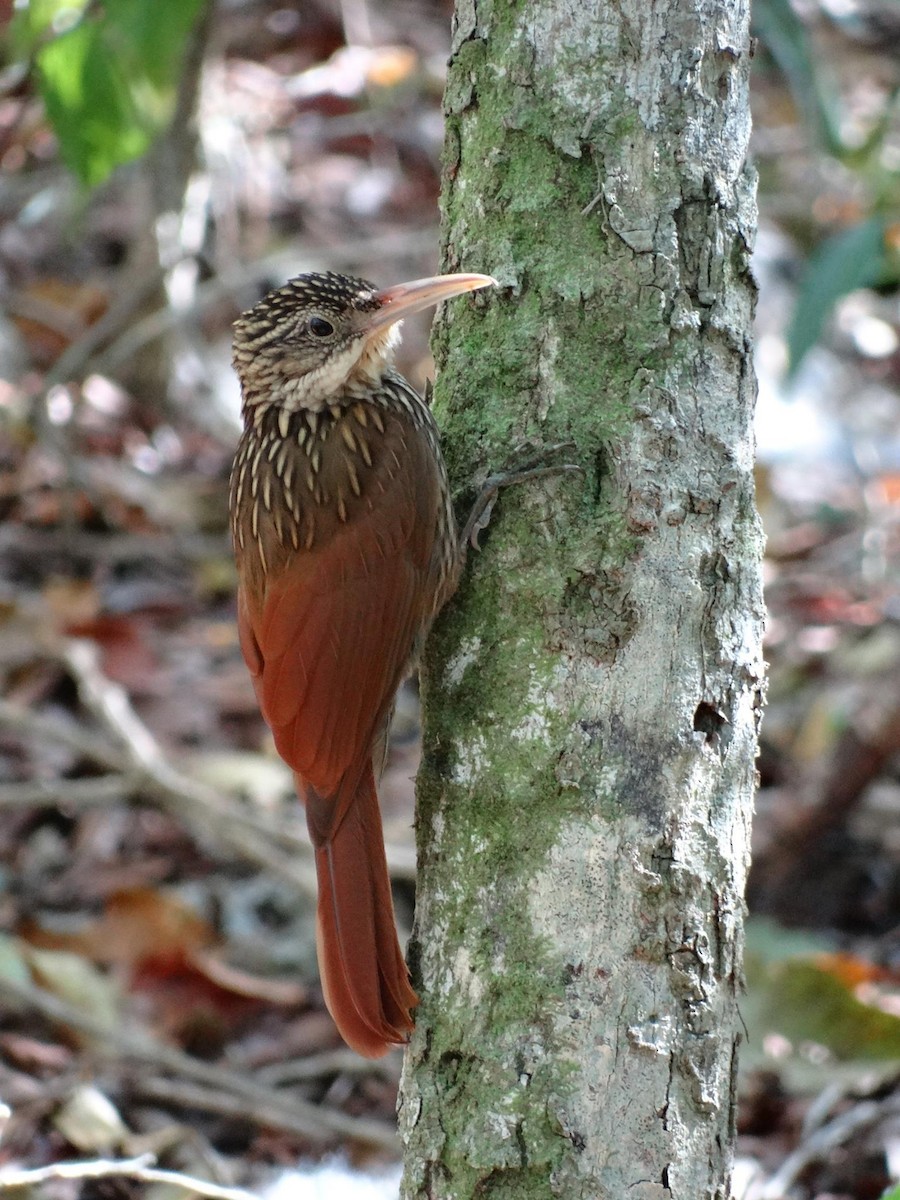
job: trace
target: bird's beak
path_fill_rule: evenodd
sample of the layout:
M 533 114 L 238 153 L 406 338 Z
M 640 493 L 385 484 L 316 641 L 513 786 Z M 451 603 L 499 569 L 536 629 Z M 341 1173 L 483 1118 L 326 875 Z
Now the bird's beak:
M 381 306 L 376 311 L 366 314 L 363 320 L 363 327 L 366 334 L 371 335 L 410 315 L 454 296 L 490 286 L 496 286 L 496 280 L 491 276 L 480 274 L 450 274 L 419 279 L 393 286 L 377 292 L 375 298 Z

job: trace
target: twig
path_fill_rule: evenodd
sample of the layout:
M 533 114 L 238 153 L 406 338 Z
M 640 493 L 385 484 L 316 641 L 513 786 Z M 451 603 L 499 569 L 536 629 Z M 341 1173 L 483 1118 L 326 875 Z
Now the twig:
M 54 805 L 82 808 L 104 805 L 131 797 L 140 789 L 141 779 L 135 775 L 114 773 L 96 777 L 73 780 L 31 781 L 7 784 L 0 784 L 0 808 L 4 809 Z
M 38 557 L 54 554 L 73 556 L 83 555 L 102 562 L 124 562 L 132 560 L 158 560 L 170 563 L 177 558 L 192 561 L 226 557 L 229 549 L 228 534 L 206 534 L 176 530 L 157 534 L 111 533 L 97 532 L 79 528 L 71 531 L 58 528 L 36 528 L 10 522 L 0 528 L 0 550 L 4 553 L 16 552 L 23 557 L 32 554 Z
M 198 837 L 208 842 L 213 837 L 243 857 L 270 871 L 310 897 L 315 896 L 315 875 L 310 866 L 285 854 L 275 844 L 276 840 L 292 841 L 290 834 L 270 829 L 269 825 L 241 809 L 237 803 L 200 783 L 183 776 L 159 759 L 160 765 L 155 770 L 152 763 L 142 762 L 127 748 L 115 749 L 104 739 L 61 720 L 35 713 L 0 698 L 0 726 L 31 736 L 59 742 L 108 770 L 136 781 L 135 790 L 146 792 L 181 821 L 193 826 Z M 311 847 L 298 836 L 294 848 L 303 856 L 310 857 Z M 107 681 L 110 689 L 122 693 L 118 686 Z
M 311 848 L 308 842 L 250 814 L 236 802 L 204 784 L 179 772 L 166 761 L 155 739 L 134 710 L 124 690 L 105 676 L 100 668 L 98 651 L 93 643 L 78 638 L 62 642 L 60 656 L 76 682 L 81 700 L 122 748 L 127 769 L 141 774 L 149 790 L 181 818 L 187 818 L 208 837 L 211 831 L 221 841 L 314 897 L 316 893 L 315 873 L 310 864 Z M 293 853 L 306 859 L 305 863 L 282 853 L 275 845 L 278 841 L 288 846 Z
M 316 1136 L 321 1140 L 323 1133 L 311 1134 L 308 1120 L 302 1115 L 295 1118 L 274 1100 L 270 1105 L 263 1100 L 256 1100 L 249 1105 L 246 1098 L 225 1093 L 219 1087 L 207 1087 L 189 1082 L 142 1076 L 134 1081 L 131 1090 L 144 1099 L 149 1099 L 169 1105 L 252 1121 L 261 1126 L 277 1129 L 305 1137 Z M 329 1120 L 334 1122 L 330 1131 L 352 1140 L 363 1141 L 387 1149 L 398 1151 L 398 1144 L 395 1131 L 383 1123 L 370 1119 L 346 1116 L 333 1110 L 315 1110 L 328 1112 Z M 348 1123 L 346 1129 L 337 1128 L 339 1117 Z M 281 1093 L 273 1093 L 273 1097 L 281 1098 Z
M 28 1188 L 57 1179 L 98 1179 L 112 1177 L 124 1177 L 147 1183 L 165 1183 L 213 1200 L 259 1200 L 255 1195 L 241 1188 L 227 1187 L 198 1179 L 182 1173 L 157 1168 L 153 1165 L 157 1159 L 151 1153 L 128 1159 L 60 1162 L 43 1167 L 26 1169 L 0 1168 L 0 1193 L 22 1188 Z
M 336 1135 L 396 1150 L 396 1132 L 381 1122 L 352 1116 L 308 1103 L 298 1098 L 289 1098 L 232 1071 L 202 1062 L 139 1031 L 109 1027 L 105 1022 L 77 1009 L 43 988 L 9 978 L 0 978 L 0 995 L 5 994 L 41 1013 L 44 1017 L 85 1034 L 94 1042 L 97 1053 L 108 1055 L 112 1052 L 124 1058 L 168 1071 L 201 1088 L 191 1093 L 198 1106 L 217 1111 L 212 1105 L 234 1099 L 234 1112 L 261 1124 L 320 1140 Z M 185 1095 L 185 1085 L 179 1084 L 180 1096 Z M 169 1098 L 174 1098 L 175 1089 L 170 1085 Z
M 828 1152 L 848 1141 L 851 1136 L 858 1136 L 862 1130 L 880 1120 L 885 1120 L 895 1116 L 900 1109 L 900 1098 L 891 1097 L 881 1101 L 868 1100 L 860 1102 L 815 1130 L 785 1160 L 777 1172 L 767 1182 L 760 1193 L 760 1200 L 784 1200 L 798 1178 L 808 1166 L 821 1158 Z
M 80 337 L 69 345 L 45 377 L 43 383 L 45 393 L 54 386 L 79 377 L 84 371 L 96 350 L 129 325 L 135 315 L 148 300 L 158 293 L 163 274 L 161 268 L 157 265 L 137 276 L 133 275 L 124 280 L 121 288 L 111 301 L 107 312 Z
M 11 296 L 6 303 L 6 309 L 12 315 L 29 320 L 44 326 L 50 331 L 60 335 L 68 341 L 84 334 L 86 322 L 73 312 L 70 306 L 25 294 Z
M 164 759 L 160 748 L 131 705 L 124 691 L 102 673 L 95 644 L 78 638 L 64 641 L 59 656 L 76 681 L 82 701 L 117 743 L 118 749 L 84 729 L 0 699 L 0 727 L 63 744 L 111 773 L 96 779 L 0 785 L 0 808 L 42 804 L 94 805 L 148 791 L 178 818 L 196 826 L 206 840 L 212 836 L 246 858 L 290 883 L 312 899 L 317 895 L 315 872 L 311 865 L 312 847 L 306 837 L 252 814 L 233 799 L 176 770 Z M 401 845 L 386 844 L 386 857 L 393 878 L 416 881 L 415 850 Z
M 313 854 L 312 844 L 304 837 L 254 817 L 230 798 L 174 769 L 165 759 L 157 743 L 131 705 L 125 692 L 102 673 L 96 644 L 83 639 L 69 639 L 63 644 L 62 659 L 76 681 L 82 701 L 125 749 L 131 770 L 141 772 L 160 798 L 180 816 L 184 815 L 184 803 L 191 805 L 206 831 L 210 820 L 217 822 L 212 828 L 226 843 L 300 887 L 307 894 L 315 898 L 317 890 L 315 871 L 310 865 Z M 398 878 L 415 881 L 416 876 L 415 849 L 389 844 L 385 848 L 391 874 Z M 304 861 L 298 862 L 283 858 L 269 842 L 277 840 Z
M 0 698 L 0 727 L 30 736 L 34 739 L 57 743 L 67 748 L 112 772 L 124 772 L 126 768 L 121 752 L 115 751 L 106 740 L 88 731 L 56 717 L 38 713 Z
M 257 1069 L 256 1078 L 266 1086 L 282 1087 L 332 1074 L 357 1075 L 370 1075 L 375 1072 L 396 1081 L 398 1075 L 392 1056 L 375 1062 L 363 1059 L 353 1051 L 345 1048 L 337 1048 L 294 1060 L 273 1063 Z

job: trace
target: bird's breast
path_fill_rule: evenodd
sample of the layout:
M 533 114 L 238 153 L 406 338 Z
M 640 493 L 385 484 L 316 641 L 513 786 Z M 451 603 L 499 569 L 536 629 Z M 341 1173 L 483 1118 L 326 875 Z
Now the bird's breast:
M 430 554 L 433 543 L 446 532 L 446 478 L 431 415 L 413 393 L 406 404 L 391 403 L 390 395 L 377 402 L 358 400 L 317 411 L 270 408 L 254 412 L 239 445 L 232 473 L 230 505 L 233 537 L 241 580 L 253 590 L 264 589 L 266 579 L 298 555 L 314 554 L 345 532 L 368 526 L 367 537 L 354 539 L 370 553 L 386 554 L 399 544 L 415 544 L 418 558 Z

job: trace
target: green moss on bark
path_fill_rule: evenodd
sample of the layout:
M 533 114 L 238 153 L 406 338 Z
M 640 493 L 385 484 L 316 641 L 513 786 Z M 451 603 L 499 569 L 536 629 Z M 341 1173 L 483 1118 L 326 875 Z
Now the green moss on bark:
M 552 139 L 555 114 L 535 108 L 533 94 L 511 95 L 476 41 L 464 44 L 455 62 L 448 92 L 447 174 L 463 173 L 467 187 L 446 189 L 446 244 L 466 257 L 448 265 L 494 273 L 501 285 L 498 294 L 455 306 L 438 328 L 434 347 L 439 369 L 435 401 L 451 477 L 463 501 L 477 492 L 478 476 L 509 468 L 541 446 L 572 443 L 556 460 L 577 463 L 582 473 L 523 483 L 502 492 L 482 552 L 470 555 L 468 575 L 430 638 L 424 674 L 426 718 L 424 758 L 418 781 L 418 835 L 424 887 L 429 889 L 429 923 L 451 946 L 464 948 L 457 988 L 424 994 L 417 1022 L 428 1031 L 427 1064 L 434 1070 L 430 1100 L 443 1132 L 441 1195 L 547 1196 L 547 1180 L 569 1145 L 556 1116 L 572 1067 L 546 1046 L 539 1018 L 563 1003 L 567 965 L 554 946 L 534 934 L 528 915 L 530 881 L 540 873 L 562 824 L 597 800 L 560 779 L 559 747 L 571 741 L 572 711 L 561 717 L 546 703 L 559 669 L 555 628 L 571 625 L 565 609 L 580 604 L 578 563 L 593 572 L 599 560 L 620 563 L 636 550 L 613 478 L 601 479 L 604 447 L 622 438 L 633 417 L 631 394 L 635 368 L 624 329 L 613 337 L 599 285 L 609 270 L 610 251 L 599 213 L 591 220 L 582 213 L 596 197 L 597 169 L 591 154 L 561 156 Z M 477 644 L 467 667 L 464 644 L 474 636 Z M 533 1028 L 531 1047 L 522 1051 L 522 1031 Z M 460 872 L 454 887 L 444 882 L 447 870 Z

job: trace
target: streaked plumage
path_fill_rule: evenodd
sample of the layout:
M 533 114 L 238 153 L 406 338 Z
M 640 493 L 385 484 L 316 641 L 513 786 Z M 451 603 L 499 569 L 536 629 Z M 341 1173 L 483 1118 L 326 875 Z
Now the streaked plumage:
M 427 405 L 392 366 L 397 319 L 427 304 L 493 282 L 483 276 L 447 276 L 380 291 L 366 281 L 333 274 L 309 274 L 292 280 L 245 313 L 235 325 L 234 363 L 241 380 L 245 429 L 237 450 L 231 482 L 232 529 L 239 577 L 238 616 L 242 649 L 279 753 L 293 769 L 314 845 L 319 878 L 318 949 L 325 998 L 345 1041 L 364 1054 L 375 1057 L 409 1036 L 415 1000 L 396 935 L 375 785 L 378 762 L 397 687 L 413 665 L 433 617 L 455 588 L 461 557 L 437 428 Z

